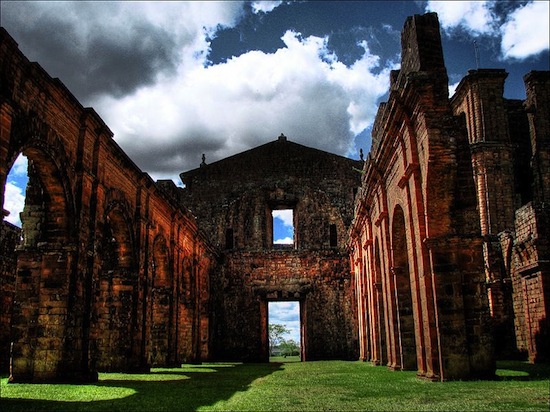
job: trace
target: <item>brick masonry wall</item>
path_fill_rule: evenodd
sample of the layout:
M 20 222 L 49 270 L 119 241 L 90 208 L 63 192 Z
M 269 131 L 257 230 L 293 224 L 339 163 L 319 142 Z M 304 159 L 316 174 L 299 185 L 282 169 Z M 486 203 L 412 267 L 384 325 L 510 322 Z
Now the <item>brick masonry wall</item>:
M 360 346 L 371 362 L 387 364 L 391 369 L 417 369 L 419 375 L 429 379 L 457 379 L 491 375 L 494 370 L 491 329 L 485 284 L 482 243 L 474 184 L 465 121 L 452 115 L 448 97 L 446 72 L 443 62 L 437 17 L 434 13 L 408 18 L 402 33 L 403 61 L 401 70 L 392 73 L 389 101 L 380 106 L 373 128 L 373 147 L 365 165 L 363 181 L 355 207 L 355 214 L 350 233 L 350 243 L 353 247 L 352 261 L 365 263 L 355 265 L 356 288 L 367 292 L 358 294 L 358 306 L 368 313 L 359 316 L 363 321 Z
M 510 257 L 514 296 L 514 307 L 517 348 L 527 354 L 531 362 L 546 361 L 550 358 L 549 345 L 549 323 L 548 319 L 549 307 L 548 299 L 549 295 L 548 283 L 545 279 L 550 268 L 548 262 L 549 252 L 548 229 L 550 222 L 547 210 L 542 206 L 535 207 L 531 202 L 516 211 L 516 230 Z
M 356 312 L 352 310 L 353 298 L 348 256 L 345 252 L 347 230 L 353 214 L 353 199 L 360 180 L 362 163 L 291 142 L 284 136 L 280 136 L 277 140 L 217 162 L 180 174 L 187 187 L 179 192 L 183 202 L 198 219 L 199 226 L 205 230 L 212 242 L 223 250 L 221 272 L 212 278 L 211 286 L 213 306 L 214 355 L 220 359 L 267 360 L 267 302 L 273 300 L 299 300 L 302 308 L 304 355 L 306 359 L 355 358 L 357 354 Z M 273 244 L 272 210 L 281 209 L 293 209 L 294 221 L 294 245 L 279 247 Z M 226 245 L 227 229 L 231 231 L 231 246 Z M 336 235 L 331 244 L 331 224 Z
M 15 289 L 15 276 L 17 260 L 17 255 L 14 250 L 20 243 L 21 232 L 19 228 L 7 222 L 2 222 L 0 229 L 0 332 L 0 341 L 1 345 L 0 350 L 1 355 L 0 362 L 0 373 L 7 373 L 9 369 L 9 363 L 11 335 L 11 322 Z
M 302 341 L 305 360 L 334 359 L 357 359 L 357 341 L 354 302 L 347 256 L 336 251 L 295 251 L 234 252 L 226 255 L 223 273 L 212 290 L 217 309 L 216 335 L 214 353 L 217 358 L 224 359 L 255 361 L 266 361 L 268 356 L 266 344 L 267 325 L 265 321 L 265 307 L 268 301 L 291 300 L 300 302 L 304 335 Z
M 22 215 L 24 243 L 18 252 L 15 285 L 8 275 L 1 280 L 13 286 L 15 297 L 10 340 L 13 344 L 11 380 L 18 382 L 28 381 L 97 380 L 97 370 L 127 371 L 148 369 L 152 365 L 172 365 L 185 359 L 208 358 L 209 325 L 203 315 L 208 312 L 207 288 L 214 252 L 198 229 L 194 218 L 170 195 L 137 167 L 112 139 L 112 133 L 93 109 L 83 108 L 59 80 L 53 79 L 37 64 L 28 61 L 8 34 L 0 29 L 0 128 L 0 181 L 4 182 L 11 166 L 21 151 L 29 158 L 29 182 L 25 209 Z M 184 259 L 191 260 L 194 282 L 184 281 Z M 192 303 L 180 297 L 186 293 L 196 297 Z M 2 335 L 1 347 L 7 347 L 6 336 Z M 0 199 L 4 199 L 4 188 L 2 184 Z M 191 291 L 181 290 L 186 283 Z M 180 328 L 193 331 L 187 335 Z

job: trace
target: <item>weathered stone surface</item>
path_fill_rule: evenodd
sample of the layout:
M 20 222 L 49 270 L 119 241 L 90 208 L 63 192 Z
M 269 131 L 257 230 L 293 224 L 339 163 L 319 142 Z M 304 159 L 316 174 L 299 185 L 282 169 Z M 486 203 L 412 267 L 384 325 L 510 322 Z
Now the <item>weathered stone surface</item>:
M 14 251 L 20 242 L 21 230 L 15 226 L 7 222 L 3 221 L 0 227 L 0 325 L 0 371 L 7 371 L 9 364 L 11 336 L 11 325 L 14 295 L 15 291 L 15 276 L 17 261 L 17 255 Z
M 208 357 L 208 322 L 203 321 L 204 314 L 209 312 L 207 295 L 200 289 L 207 287 L 214 256 L 212 250 L 198 229 L 194 218 L 134 164 L 112 139 L 112 134 L 93 109 L 83 108 L 59 80 L 50 78 L 37 63 L 28 62 L 9 35 L 0 29 L 0 181 L 4 182 L 15 159 L 21 152 L 29 158 L 29 180 L 24 211 L 21 215 L 23 240 L 16 254 L 10 238 L 2 227 L 2 243 L 11 248 L 11 253 L 2 253 L 2 369 L 6 371 L 5 349 L 13 345 L 11 381 L 93 380 L 99 370 L 131 371 Z M 4 324 L 11 322 L 11 337 Z M 194 297 L 192 302 L 181 297 L 190 294 Z M 5 184 L 0 196 L 4 200 Z M 201 280 L 189 281 L 190 276 Z
M 291 300 L 300 302 L 302 326 L 302 354 L 304 360 L 337 358 L 352 359 L 357 357 L 356 315 L 350 274 L 349 259 L 345 249 L 346 234 L 352 218 L 355 189 L 359 186 L 362 162 L 348 159 L 294 143 L 282 135 L 277 140 L 212 164 L 203 164 L 200 168 L 180 174 L 187 187 L 181 191 L 182 203 L 190 209 L 213 243 L 222 248 L 220 272 L 212 278 L 211 297 L 215 308 L 213 356 L 219 359 L 230 359 L 264 361 L 268 360 L 267 329 L 267 305 L 268 301 Z M 294 224 L 294 244 L 284 247 L 273 244 L 272 210 L 292 208 Z
M 409 17 L 402 33 L 402 68 L 392 74 L 389 100 L 380 106 L 373 129 L 373 147 L 365 166 L 349 240 L 354 264 L 354 279 L 359 311 L 360 358 L 395 368 L 418 370 L 419 375 L 432 379 L 451 379 L 490 375 L 494 372 L 494 356 L 517 356 L 518 351 L 528 352 L 531 360 L 547 359 L 548 335 L 548 245 L 546 233 L 548 224 L 546 183 L 550 174 L 548 159 L 548 72 L 526 75 L 527 99 L 524 103 L 503 99 L 504 81 L 507 75 L 503 70 L 472 70 L 461 82 L 451 100 L 447 95 L 447 82 L 436 14 Z
M 29 158 L 29 180 L 21 232 L 4 222 L 0 228 L 0 351 L 0 368 L 5 372 L 11 350 L 11 381 L 68 381 L 97 379 L 97 371 L 132 371 L 209 359 L 268 360 L 267 325 L 268 301 L 290 300 L 301 302 L 302 359 L 363 359 L 395 369 L 415 369 L 422 378 L 441 380 L 492 376 L 497 356 L 524 356 L 533 362 L 549 360 L 550 263 L 550 116 L 550 72 L 532 72 L 525 76 L 526 101 L 504 99 L 505 71 L 496 69 L 470 70 L 450 99 L 437 17 L 434 13 L 407 18 L 402 35 L 402 69 L 392 72 L 389 99 L 380 105 L 373 128 L 372 149 L 364 163 L 296 144 L 284 137 L 232 157 L 180 174 L 186 189 L 177 188 L 172 181 L 152 182 L 112 140 L 112 133 L 93 109 L 83 108 L 58 79 L 52 79 L 38 64 L 29 62 L 6 31 L 0 28 L 0 196 L 3 202 L 8 171 L 20 152 Z M 272 210 L 293 209 L 294 243 L 286 247 L 273 244 Z

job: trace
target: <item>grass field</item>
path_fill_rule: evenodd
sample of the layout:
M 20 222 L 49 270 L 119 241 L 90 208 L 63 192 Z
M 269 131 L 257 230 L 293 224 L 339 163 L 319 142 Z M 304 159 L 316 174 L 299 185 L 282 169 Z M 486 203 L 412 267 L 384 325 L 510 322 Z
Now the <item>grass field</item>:
M 198 410 L 268 410 L 291 411 L 327 410 L 344 411 L 352 410 L 435 411 L 502 411 L 506 410 L 527 411 L 549 411 L 549 393 L 550 365 L 532 365 L 520 362 L 500 362 L 496 380 L 484 381 L 427 382 L 416 378 L 415 372 L 393 372 L 384 367 L 374 367 L 368 363 L 339 361 L 297 362 L 295 358 L 286 363 L 252 364 L 228 363 L 216 363 L 197 365 L 185 365 L 181 368 L 167 369 L 154 369 L 148 374 L 131 374 L 101 373 L 99 382 L 92 384 L 8 384 L 6 377 L 2 378 L 0 386 L 0 411 L 157 411 Z

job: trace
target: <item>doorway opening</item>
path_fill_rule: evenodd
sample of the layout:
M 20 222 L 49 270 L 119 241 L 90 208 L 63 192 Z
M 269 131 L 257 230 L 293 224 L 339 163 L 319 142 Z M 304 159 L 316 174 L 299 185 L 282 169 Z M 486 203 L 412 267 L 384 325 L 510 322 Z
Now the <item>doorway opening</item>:
M 302 360 L 303 347 L 301 306 L 299 301 L 270 301 L 268 304 L 268 328 L 269 358 L 270 362 L 298 362 Z

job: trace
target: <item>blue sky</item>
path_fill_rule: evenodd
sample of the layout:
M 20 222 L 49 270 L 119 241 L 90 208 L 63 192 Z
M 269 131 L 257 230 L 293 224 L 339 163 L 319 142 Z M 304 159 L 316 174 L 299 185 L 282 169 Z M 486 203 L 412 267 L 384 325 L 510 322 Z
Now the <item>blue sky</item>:
M 300 315 L 299 317 L 300 305 L 298 301 L 282 301 L 280 302 L 269 302 L 268 309 L 269 319 L 269 323 L 285 325 L 290 332 L 284 336 L 285 341 L 291 339 L 300 345 Z
M 281 210 L 275 210 L 272 212 L 273 222 L 273 243 L 278 244 L 285 244 L 289 245 L 293 244 L 294 238 L 293 213 L 292 209 L 285 209 Z
M 52 77 L 58 77 L 84 106 L 94 108 L 114 133 L 114 138 L 139 167 L 155 179 L 170 178 L 179 183 L 178 173 L 199 167 L 203 152 L 210 163 L 276 139 L 283 132 L 291 141 L 357 159 L 361 147 L 366 154 L 370 148 L 370 131 L 378 105 L 387 98 L 390 70 L 399 68 L 400 59 L 400 33 L 407 16 L 433 11 L 439 14 L 450 93 L 470 68 L 504 68 L 509 72 L 505 92 L 507 98 L 524 98 L 523 75 L 532 70 L 549 70 L 549 1 L 273 1 L 108 2 L 0 1 L 0 21 L 30 60 L 39 62 Z M 20 208 L 24 191 L 24 164 L 14 167 L 6 187 L 5 208 Z M 18 218 L 15 210 L 7 220 Z M 479 52 L 476 60 L 474 40 Z
M 398 68 L 400 61 L 400 33 L 407 16 L 428 11 L 438 11 L 451 88 L 470 70 L 477 67 L 473 44 L 474 39 L 479 49 L 479 66 L 485 68 L 504 68 L 510 73 L 506 89 L 507 97 L 520 98 L 524 97 L 522 76 L 531 69 L 548 70 L 549 1 L 441 1 L 437 2 L 415 1 L 281 1 L 243 2 L 237 1 L 101 2 L 5 1 L 0 3 L 2 24 L 14 38 L 30 60 L 37 61 L 54 77 L 58 77 L 84 105 L 94 107 L 114 133 L 114 138 L 138 165 L 154 178 L 178 178 L 178 173 L 198 167 L 203 153 L 209 163 L 273 140 L 282 132 L 292 141 L 358 159 L 360 147 L 367 153 L 370 147 L 370 129 L 379 103 L 387 97 L 390 70 Z

